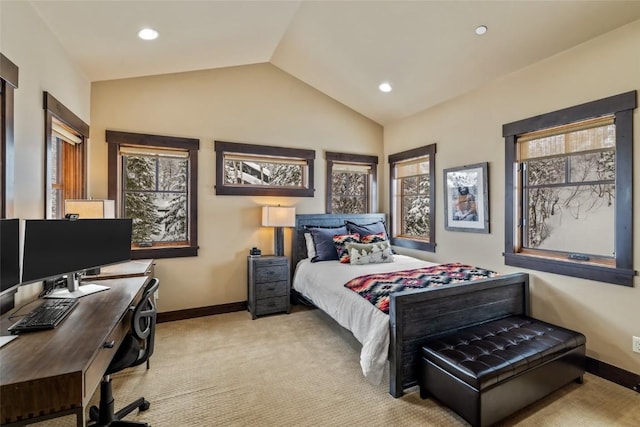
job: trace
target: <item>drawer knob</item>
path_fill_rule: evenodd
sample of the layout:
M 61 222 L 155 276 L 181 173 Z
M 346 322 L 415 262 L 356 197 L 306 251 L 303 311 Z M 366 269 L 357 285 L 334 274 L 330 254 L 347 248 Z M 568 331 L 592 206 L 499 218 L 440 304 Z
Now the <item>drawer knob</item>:
M 111 340 L 113 341 L 108 341 L 103 344 L 103 347 L 106 348 L 113 348 L 115 345 L 115 341 Z

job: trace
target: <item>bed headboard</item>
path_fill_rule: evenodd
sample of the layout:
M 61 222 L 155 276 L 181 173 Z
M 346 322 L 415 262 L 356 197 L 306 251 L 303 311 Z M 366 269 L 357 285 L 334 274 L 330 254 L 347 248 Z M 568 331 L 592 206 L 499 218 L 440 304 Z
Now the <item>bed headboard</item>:
M 384 221 L 386 224 L 386 214 L 382 213 L 372 213 L 370 214 L 300 214 L 296 215 L 296 224 L 292 234 L 292 262 L 291 267 L 293 272 L 299 261 L 307 257 L 306 245 L 304 235 L 305 227 L 311 226 L 328 227 L 344 225 L 347 220 L 359 224 L 370 224 L 379 221 Z

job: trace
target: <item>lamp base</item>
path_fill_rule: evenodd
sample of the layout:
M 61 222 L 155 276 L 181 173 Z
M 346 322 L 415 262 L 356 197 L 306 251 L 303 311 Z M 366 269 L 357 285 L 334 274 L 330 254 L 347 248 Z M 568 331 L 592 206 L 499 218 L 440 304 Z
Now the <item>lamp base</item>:
M 284 232 L 283 227 L 275 227 L 274 230 L 274 254 L 277 256 L 283 256 L 284 254 Z

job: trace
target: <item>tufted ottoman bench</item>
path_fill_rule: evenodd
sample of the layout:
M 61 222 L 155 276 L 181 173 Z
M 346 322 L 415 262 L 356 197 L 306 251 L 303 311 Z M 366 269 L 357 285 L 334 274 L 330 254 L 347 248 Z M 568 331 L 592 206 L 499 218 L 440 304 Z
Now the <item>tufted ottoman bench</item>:
M 585 338 L 582 334 L 525 316 L 513 316 L 458 330 L 452 333 L 429 340 L 422 346 L 419 380 L 420 394 L 423 399 L 432 396 L 453 410 L 473 426 L 486 426 L 494 423 L 574 380 L 581 383 L 585 368 Z

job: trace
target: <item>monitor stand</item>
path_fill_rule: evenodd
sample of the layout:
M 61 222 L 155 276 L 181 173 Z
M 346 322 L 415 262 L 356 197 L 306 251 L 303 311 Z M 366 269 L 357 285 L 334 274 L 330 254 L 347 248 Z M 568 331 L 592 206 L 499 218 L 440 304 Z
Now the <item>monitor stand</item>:
M 109 289 L 109 286 L 100 285 L 91 283 L 80 285 L 80 281 L 81 273 L 74 272 L 67 275 L 67 289 L 57 289 L 46 295 L 45 298 L 78 298 Z

